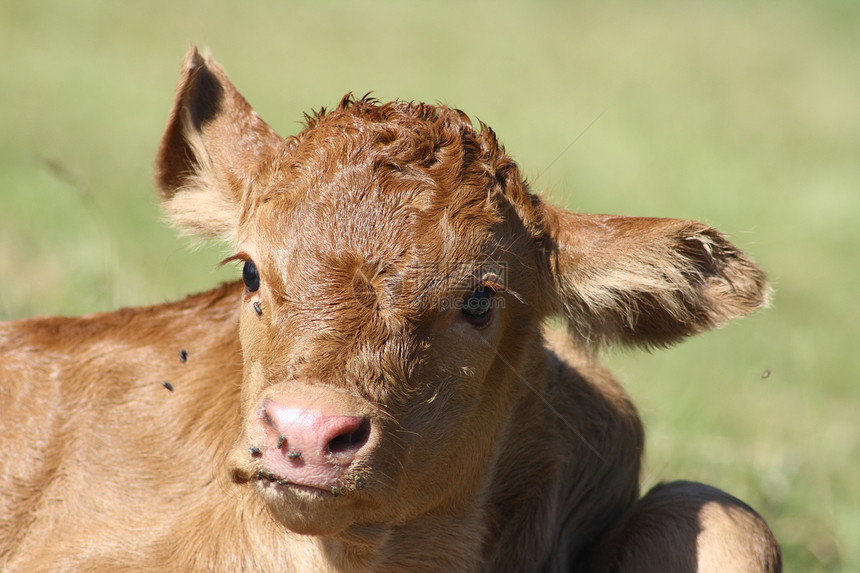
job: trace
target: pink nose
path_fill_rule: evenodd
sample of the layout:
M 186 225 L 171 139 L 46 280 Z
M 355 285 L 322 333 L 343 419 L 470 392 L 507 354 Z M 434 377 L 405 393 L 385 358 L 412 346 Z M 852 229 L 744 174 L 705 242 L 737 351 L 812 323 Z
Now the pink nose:
M 268 401 L 264 408 L 265 421 L 285 439 L 279 445 L 284 451 L 305 455 L 336 456 L 339 461 L 348 462 L 367 440 L 369 432 L 369 425 L 366 418 L 355 416 L 326 416 L 312 410 L 304 409 L 293 409 L 273 401 Z
M 263 406 L 262 419 L 266 432 L 262 463 L 275 479 L 299 485 L 319 488 L 328 490 L 336 486 L 341 475 L 368 441 L 370 434 L 370 422 L 368 418 L 359 416 L 326 415 L 310 409 L 293 408 L 268 399 Z

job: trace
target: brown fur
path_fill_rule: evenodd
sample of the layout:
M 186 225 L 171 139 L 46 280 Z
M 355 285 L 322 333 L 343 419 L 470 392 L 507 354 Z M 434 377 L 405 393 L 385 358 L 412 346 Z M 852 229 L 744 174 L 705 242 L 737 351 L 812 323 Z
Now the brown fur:
M 75 318 L 30 319 L 0 326 L 0 571 L 593 571 L 692 570 L 778 571 L 780 549 L 763 520 L 750 507 L 711 487 L 677 481 L 638 499 L 643 427 L 625 392 L 596 360 L 594 349 L 606 344 L 666 345 L 766 305 L 768 289 L 763 273 L 719 233 L 696 222 L 573 214 L 548 205 L 530 192 L 514 164 L 485 125 L 476 130 L 461 112 L 440 106 L 346 98 L 330 113 L 319 112 L 298 136 L 283 140 L 254 113 L 217 64 L 192 49 L 185 61 L 177 99 L 157 160 L 157 181 L 166 210 L 180 227 L 201 237 L 222 237 L 233 243 L 238 261 L 254 261 L 262 282 L 255 293 L 236 283 L 171 304 Z M 369 437 L 331 492 L 276 485 L 259 457 L 259 412 L 267 399 L 369 419 Z M 489 319 L 470 318 L 458 308 L 481 284 L 493 294 Z M 570 334 L 544 332 L 541 323 L 553 313 L 567 318 Z

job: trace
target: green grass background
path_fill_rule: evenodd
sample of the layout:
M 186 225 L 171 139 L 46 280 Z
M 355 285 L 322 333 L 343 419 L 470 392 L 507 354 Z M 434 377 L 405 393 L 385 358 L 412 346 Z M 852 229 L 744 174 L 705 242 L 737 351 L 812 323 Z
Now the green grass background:
M 5 320 L 38 314 L 73 314 L 167 301 L 234 276 L 235 270 L 214 268 L 223 253 L 215 246 L 192 251 L 161 220 L 151 185 L 153 158 L 171 103 L 181 57 L 192 42 L 210 48 L 255 108 L 283 135 L 297 130 L 303 112 L 335 104 L 344 92 L 449 103 L 492 125 L 537 189 L 574 210 L 700 219 L 724 230 L 767 269 L 777 292 L 772 308 L 664 352 L 613 352 L 607 358 L 638 403 L 649 431 L 645 484 L 682 477 L 710 482 L 747 500 L 766 517 L 782 542 L 788 571 L 860 571 L 860 303 L 860 3 L 851 0 L 532 2 L 345 2 L 38 1 L 1 0 L 0 9 L 0 317 Z

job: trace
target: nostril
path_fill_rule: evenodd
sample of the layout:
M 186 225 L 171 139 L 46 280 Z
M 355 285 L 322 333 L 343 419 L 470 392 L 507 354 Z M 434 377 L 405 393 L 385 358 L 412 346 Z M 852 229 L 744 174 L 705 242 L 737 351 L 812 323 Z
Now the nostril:
M 370 421 L 365 418 L 359 421 L 357 427 L 343 432 L 337 435 L 328 442 L 327 449 L 330 453 L 335 454 L 351 452 L 355 452 L 363 447 L 368 440 L 370 435 Z

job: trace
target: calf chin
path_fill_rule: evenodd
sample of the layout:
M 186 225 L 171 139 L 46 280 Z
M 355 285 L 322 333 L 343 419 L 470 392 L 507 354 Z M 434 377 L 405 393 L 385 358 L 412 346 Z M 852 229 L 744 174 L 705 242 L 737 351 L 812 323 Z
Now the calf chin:
M 313 488 L 305 488 L 288 485 L 284 486 L 265 480 L 257 480 L 253 486 L 255 491 L 266 504 L 274 517 L 289 530 L 297 534 L 335 537 L 352 527 L 361 523 L 362 507 L 361 501 L 350 495 L 336 495 Z

